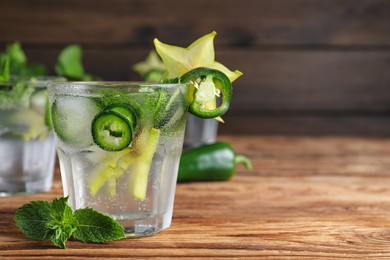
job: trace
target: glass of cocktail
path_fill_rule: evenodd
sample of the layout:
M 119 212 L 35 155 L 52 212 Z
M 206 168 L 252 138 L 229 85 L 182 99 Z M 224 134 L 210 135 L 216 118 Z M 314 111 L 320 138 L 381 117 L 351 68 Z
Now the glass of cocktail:
M 158 84 L 119 82 L 52 82 L 48 87 L 51 110 L 64 191 L 65 196 L 69 196 L 69 203 L 73 209 L 90 207 L 111 216 L 124 226 L 127 237 L 152 235 L 170 226 L 171 222 L 179 161 L 182 150 L 186 117 L 189 104 L 188 97 L 188 86 L 184 84 Z
M 48 81 L 63 81 L 66 79 L 59 77 L 39 77 L 13 76 L 8 82 L 0 82 L 0 196 L 6 196 L 18 194 L 28 194 L 47 191 L 51 189 L 54 170 L 55 154 L 54 137 L 51 129 L 46 86 Z

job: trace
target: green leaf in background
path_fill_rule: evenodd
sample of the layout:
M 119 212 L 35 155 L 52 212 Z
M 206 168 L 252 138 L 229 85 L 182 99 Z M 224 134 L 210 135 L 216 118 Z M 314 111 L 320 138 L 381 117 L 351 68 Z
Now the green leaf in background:
M 24 52 L 20 43 L 18 42 L 15 42 L 7 44 L 6 49 L 4 55 L 7 55 L 9 59 L 9 74 L 14 75 L 25 75 L 32 76 L 47 75 L 47 69 L 45 65 L 38 63 L 32 64 L 28 64 L 28 60 Z
M 27 82 L 25 81 L 20 81 L 12 85 L 14 86 L 13 87 L 12 90 L 10 93 L 14 99 L 17 104 L 23 107 L 27 107 L 29 106 L 31 97 L 34 92 L 35 91 L 33 87 L 28 86 Z
M 85 242 L 93 242 L 98 243 L 120 239 L 125 238 L 124 228 L 117 222 L 110 217 L 106 215 L 100 213 L 90 208 L 86 208 L 84 209 L 79 209 L 75 211 L 74 215 L 78 223 L 78 227 L 73 235 L 75 239 Z
M 6 86 L 10 89 L 0 89 L 0 104 L 4 107 L 10 107 L 14 106 L 19 105 L 23 107 L 28 107 L 30 100 L 31 96 L 34 92 L 34 88 L 33 87 L 29 87 L 26 81 L 19 81 L 19 82 Z
M 9 68 L 10 64 L 9 63 L 9 59 L 8 55 L 2 54 L 0 54 L 0 81 L 8 81 L 9 79 L 9 75 L 10 73 Z
M 101 78 L 95 75 L 94 75 L 87 73 L 85 74 L 84 75 L 82 79 L 84 81 L 100 81 L 101 79 Z
M 57 64 L 55 66 L 55 70 L 57 75 L 65 77 L 71 80 L 78 80 L 87 81 L 96 80 L 100 80 L 100 78 L 96 76 L 86 73 L 82 61 L 82 50 L 81 46 L 76 44 L 72 44 L 64 48 L 60 54 L 58 58 Z
M 33 76 L 37 76 L 48 75 L 48 72 L 46 66 L 40 63 L 34 63 L 30 64 L 27 64 L 24 68 L 23 66 L 20 72 L 21 75 Z
M 24 52 L 21 47 L 20 43 L 19 42 L 15 42 L 7 45 L 6 50 L 7 55 L 10 57 L 10 73 L 13 74 L 20 74 L 20 72 L 27 64 L 27 58 Z
M 63 49 L 58 58 L 58 62 L 55 66 L 55 70 L 58 75 L 67 77 L 68 78 L 77 80 L 83 77 L 85 73 L 84 68 L 82 62 L 82 50 L 81 46 L 76 44 L 72 44 Z

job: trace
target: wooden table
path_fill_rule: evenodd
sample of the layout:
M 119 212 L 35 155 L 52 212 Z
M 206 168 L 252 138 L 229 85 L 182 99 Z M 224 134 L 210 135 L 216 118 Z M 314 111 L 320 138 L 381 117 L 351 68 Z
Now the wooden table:
M 128 239 L 102 244 L 86 244 L 75 241 L 68 241 L 68 248 L 64 250 L 55 248 L 50 242 L 34 241 L 28 239 L 18 231 L 14 224 L 13 219 L 16 209 L 27 201 L 39 199 L 49 200 L 62 195 L 62 190 L 58 168 L 52 192 L 23 197 L 0 198 L 0 258 L 71 258 L 152 258 L 231 259 L 237 258 L 254 259 L 265 257 L 277 259 L 284 258 L 352 258 L 390 258 L 390 138 L 324 137 L 220 136 L 221 140 L 229 141 L 238 152 L 246 154 L 252 159 L 254 170 L 247 172 L 240 166 L 235 177 L 227 182 L 178 184 L 172 227 L 155 236 L 138 239 Z

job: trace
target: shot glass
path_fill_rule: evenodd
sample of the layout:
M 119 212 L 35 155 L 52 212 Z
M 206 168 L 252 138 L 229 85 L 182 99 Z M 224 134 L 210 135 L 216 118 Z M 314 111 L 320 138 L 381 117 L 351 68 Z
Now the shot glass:
M 218 125 L 218 121 L 214 119 L 206 119 L 197 117 L 193 115 L 189 114 L 187 118 L 185 135 L 184 140 L 184 149 L 189 149 L 197 147 L 203 145 L 213 143 L 217 140 Z
M 136 237 L 152 235 L 167 228 L 171 225 L 179 161 L 182 150 L 188 104 L 188 86 L 183 84 L 156 84 L 121 82 L 65 82 L 49 84 L 48 89 L 61 173 L 64 195 L 69 197 L 69 203 L 73 209 L 90 207 L 113 217 L 123 226 L 128 237 Z
M 49 191 L 51 189 L 54 170 L 55 158 L 55 153 L 54 136 L 50 124 L 50 118 L 46 86 L 49 81 L 62 81 L 66 79 L 59 77 L 19 77 L 13 76 L 9 82 L 0 82 L 0 192 L 0 196 L 6 196 L 26 194 Z

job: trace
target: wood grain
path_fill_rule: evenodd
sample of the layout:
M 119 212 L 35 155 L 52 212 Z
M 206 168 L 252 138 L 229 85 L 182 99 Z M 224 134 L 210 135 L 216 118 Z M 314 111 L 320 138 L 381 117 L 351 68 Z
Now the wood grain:
M 240 165 L 236 176 L 226 182 L 178 184 L 176 193 L 173 223 L 169 229 L 155 236 L 139 239 L 129 239 L 103 244 L 85 244 L 71 240 L 66 250 L 56 249 L 47 242 L 32 241 L 24 237 L 15 227 L 12 221 L 16 208 L 32 199 L 50 199 L 61 195 L 61 186 L 57 169 L 53 190 L 49 193 L 43 193 L 25 197 L 0 198 L 0 257 L 24 259 L 92 258 L 101 259 L 131 257 L 137 259 L 153 258 L 162 259 L 178 258 L 183 259 L 292 259 L 390 259 L 390 191 L 389 187 L 390 175 L 390 138 L 333 137 L 233 136 L 224 135 L 220 139 L 231 143 L 237 152 L 247 154 L 252 160 L 254 169 L 246 173 Z
M 168 0 L 163 2 L 156 0 L 144 1 L 130 0 L 86 0 L 82 1 L 72 0 L 65 1 L 55 0 L 2 0 L 0 4 L 1 13 L 0 20 L 1 43 L 17 39 L 28 44 L 62 44 L 66 42 L 76 42 L 93 45 L 150 45 L 153 38 L 158 37 L 165 41 L 180 44 L 190 44 L 195 37 L 215 30 L 225 37 L 218 40 L 218 45 L 224 45 L 240 47 L 271 45 L 304 45 L 377 46 L 387 47 L 390 40 L 390 17 L 389 19 L 390 3 L 385 0 L 364 0 L 356 1 L 334 0 L 276 0 L 272 1 L 262 0 L 246 0 L 239 2 L 232 0 L 210 0 L 188 1 Z
M 274 52 L 251 50 L 222 50 L 217 53 L 217 59 L 233 69 L 239 69 L 245 74 L 234 83 L 234 94 L 230 112 L 244 114 L 251 112 L 259 112 L 290 111 L 344 111 L 360 113 L 365 111 L 374 112 L 390 112 L 390 72 L 390 52 L 384 51 L 361 52 L 359 51 L 337 52 L 319 51 L 315 52 L 307 51 L 278 51 Z M 132 71 L 131 66 L 145 58 L 149 50 L 141 48 L 132 50 L 86 50 L 84 57 L 86 70 L 101 76 L 107 80 L 140 80 L 139 76 Z M 59 53 L 61 49 L 47 49 L 43 50 L 28 51 L 28 56 L 34 61 L 41 61 L 53 68 Z
M 229 112 L 224 116 L 225 124 L 219 124 L 218 132 L 221 134 L 240 134 L 244 133 L 248 135 L 262 135 L 273 136 L 278 135 L 301 136 L 359 136 L 382 137 L 390 137 L 390 122 L 388 114 L 380 116 L 373 114 L 366 115 L 361 116 L 357 114 L 344 114 L 343 112 L 330 114 L 313 112 L 308 114 L 303 113 L 291 113 L 287 111 L 270 111 L 259 115 L 253 114 L 243 116 Z
M 216 59 L 232 69 L 240 69 L 245 75 L 234 83 L 234 94 L 229 115 L 240 119 L 235 126 L 223 127 L 225 134 L 243 133 L 252 134 L 260 129 L 259 133 L 294 134 L 380 135 L 390 132 L 388 124 L 390 108 L 390 0 L 243 0 L 209 0 L 187 1 L 171 0 L 163 1 L 115 0 L 109 1 L 99 0 L 69 1 L 51 0 L 2 0 L 0 4 L 0 50 L 11 41 L 20 40 L 31 62 L 42 62 L 52 68 L 61 49 L 71 43 L 81 43 L 84 50 L 84 63 L 87 71 L 101 76 L 107 80 L 138 80 L 139 76 L 130 70 L 133 64 L 142 60 L 153 47 L 152 40 L 156 37 L 165 42 L 185 47 L 198 37 L 214 30 L 218 32 L 215 42 L 216 48 Z M 255 117 L 258 122 L 266 122 L 259 128 L 252 128 L 247 123 Z

